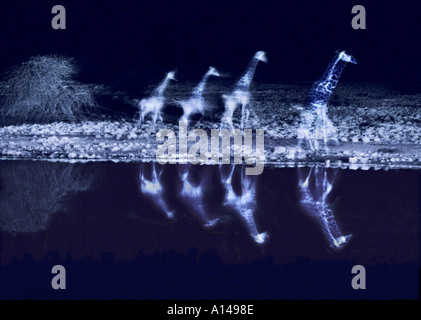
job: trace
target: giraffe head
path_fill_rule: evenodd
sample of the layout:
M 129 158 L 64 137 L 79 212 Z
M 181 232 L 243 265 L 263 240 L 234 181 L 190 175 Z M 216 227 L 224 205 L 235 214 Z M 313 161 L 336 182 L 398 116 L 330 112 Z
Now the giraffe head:
M 176 81 L 175 75 L 175 71 L 170 71 L 172 72 L 168 72 L 166 77 L 168 77 L 166 78 L 170 80 L 174 80 Z
M 209 72 L 207 72 L 209 76 L 217 76 L 217 77 L 221 76 L 219 72 L 213 67 L 211 66 L 208 71 Z
M 254 58 L 260 61 L 266 62 L 268 61 L 266 55 L 267 54 L 263 51 L 259 51 L 255 54 Z
M 356 59 L 352 56 L 347 54 L 345 51 L 343 51 L 339 53 L 339 59 L 344 60 L 342 61 L 349 62 L 354 64 L 358 64 L 357 63 Z

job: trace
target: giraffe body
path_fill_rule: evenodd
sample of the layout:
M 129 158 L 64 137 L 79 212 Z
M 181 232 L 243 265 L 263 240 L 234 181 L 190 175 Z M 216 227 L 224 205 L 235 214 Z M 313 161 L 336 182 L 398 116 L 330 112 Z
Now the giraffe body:
M 226 122 L 232 131 L 234 129 L 232 119 L 235 110 L 239 105 L 242 108 L 241 113 L 241 124 L 240 126 L 243 130 L 245 123 L 248 119 L 250 113 L 249 109 L 250 97 L 250 86 L 253 79 L 256 68 L 259 61 L 267 62 L 266 54 L 262 51 L 260 51 L 255 54 L 250 63 L 244 75 L 240 79 L 237 83 L 233 91 L 229 94 L 224 94 L 222 97 L 224 101 L 224 105 L 225 109 L 221 121 L 221 127 Z
M 164 79 L 159 85 L 158 87 L 153 90 L 150 97 L 142 99 L 138 104 L 139 112 L 139 124 L 142 124 L 144 120 L 147 115 L 152 114 L 153 124 L 154 128 L 158 118 L 161 122 L 162 120 L 161 112 L 164 105 L 165 100 L 164 93 L 170 81 L 171 80 L 175 80 L 175 72 L 169 72 Z
M 356 64 L 356 60 L 351 56 L 342 51 L 342 52 L 337 53 L 328 66 L 325 72 L 321 78 L 313 84 L 312 88 L 307 99 L 307 104 L 309 108 L 321 108 L 326 107 L 329 100 L 333 92 L 336 87 L 343 70 L 347 63 L 351 63 Z
M 302 123 L 299 129 L 299 138 L 309 146 L 310 150 L 315 151 L 322 149 L 328 150 L 328 143 L 331 142 L 338 144 L 339 142 L 337 136 L 336 129 L 332 122 L 329 118 L 327 112 L 327 104 L 338 82 L 344 68 L 347 63 L 351 63 L 356 64 L 356 60 L 351 56 L 342 51 L 336 54 L 328 66 L 325 72 L 321 78 L 313 84 L 305 104 L 306 108 L 302 115 Z
M 194 89 L 191 96 L 188 100 L 182 101 L 180 103 L 183 110 L 183 114 L 181 120 L 188 124 L 189 119 L 192 114 L 197 113 L 204 115 L 206 107 L 205 102 L 203 98 L 203 93 L 206 87 L 207 81 L 210 76 L 221 76 L 218 72 L 214 67 L 210 67 L 196 87 Z

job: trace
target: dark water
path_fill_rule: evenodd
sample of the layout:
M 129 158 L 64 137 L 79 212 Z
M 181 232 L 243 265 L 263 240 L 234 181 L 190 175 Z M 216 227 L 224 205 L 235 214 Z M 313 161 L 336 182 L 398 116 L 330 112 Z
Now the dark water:
M 260 176 L 245 176 L 242 166 L 210 166 L 154 165 L 150 163 L 66 163 L 2 161 L 0 165 L 0 263 L 0 297 L 7 298 L 199 298 L 418 298 L 420 175 L 416 170 L 345 170 L 314 168 L 280 168 L 266 167 Z M 51 267 L 59 263 L 66 268 L 68 289 L 59 293 L 51 288 Z M 358 263 L 367 269 L 367 289 L 363 293 L 353 290 L 351 268 Z M 309 182 L 307 192 L 299 186 L 308 176 Z M 345 239 L 340 237 L 350 236 L 344 244 L 331 239 Z M 328 221 L 323 220 L 323 212 L 329 212 Z

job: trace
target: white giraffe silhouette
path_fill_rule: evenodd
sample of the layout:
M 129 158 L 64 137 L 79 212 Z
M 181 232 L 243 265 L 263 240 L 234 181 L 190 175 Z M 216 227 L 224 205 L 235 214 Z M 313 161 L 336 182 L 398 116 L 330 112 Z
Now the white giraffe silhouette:
M 257 176 L 251 175 L 246 175 L 242 167 L 238 168 L 240 169 L 241 194 L 238 195 L 233 189 L 232 180 L 235 168 L 235 164 L 233 164 L 229 174 L 227 175 L 222 172 L 222 164 L 220 167 L 221 180 L 226 191 L 225 198 L 225 205 L 231 207 L 240 217 L 246 225 L 250 234 L 256 243 L 265 243 L 267 236 L 267 232 L 260 232 L 258 231 L 254 217 L 254 212 L 256 208 L 256 182 Z
M 164 92 L 168 85 L 170 80 L 175 80 L 175 71 L 170 71 L 172 72 L 168 72 L 166 76 L 156 89 L 154 89 L 149 97 L 143 99 L 138 103 L 139 113 L 139 124 L 143 123 L 145 116 L 152 113 L 153 127 L 155 127 L 156 122 L 158 118 L 162 121 L 161 111 L 164 105 L 165 98 L 164 97 Z
M 326 168 L 312 167 L 306 176 L 304 171 L 309 169 L 299 169 L 299 186 L 301 195 L 300 202 L 309 215 L 315 218 L 321 226 L 326 237 L 329 242 L 331 247 L 336 248 L 343 247 L 348 242 L 352 235 L 348 235 L 344 236 L 339 228 L 332 210 L 331 210 L 327 201 L 328 196 L 332 190 L 336 171 L 334 172 L 333 177 L 329 180 Z
M 201 113 L 203 116 L 205 112 L 205 103 L 203 97 L 203 93 L 206 86 L 207 81 L 210 76 L 215 76 L 219 77 L 220 75 L 217 70 L 213 67 L 209 67 L 208 71 L 204 75 L 201 80 L 198 84 L 194 89 L 191 96 L 188 100 L 182 101 L 180 103 L 183 109 L 183 116 L 181 117 L 181 121 L 185 122 L 188 127 L 189 117 L 194 113 Z
M 222 95 L 224 102 L 225 111 L 222 116 L 221 123 L 221 129 L 224 122 L 226 122 L 229 126 L 232 131 L 234 129 L 232 121 L 232 117 L 234 112 L 238 105 L 241 105 L 241 123 L 240 128 L 243 129 L 245 121 L 247 121 L 250 112 L 248 108 L 250 101 L 250 86 L 253 79 L 256 68 L 259 61 L 267 62 L 267 58 L 264 51 L 258 51 L 254 56 L 251 61 L 244 75 L 239 80 L 231 93 Z
M 306 109 L 302 115 L 302 124 L 299 130 L 299 132 L 307 143 L 312 151 L 316 151 L 320 149 L 319 141 L 322 140 L 322 146 L 326 149 L 329 141 L 332 141 L 338 145 L 338 140 L 335 127 L 327 115 L 327 104 L 339 80 L 341 74 L 345 66 L 349 62 L 355 64 L 357 63 L 355 59 L 344 51 L 337 53 L 328 66 L 325 72 L 321 78 L 313 84 L 306 102 Z
M 180 175 L 182 182 L 183 187 L 180 193 L 180 197 L 187 206 L 198 215 L 203 222 L 205 227 L 211 227 L 215 225 L 219 220 L 219 218 L 211 218 L 207 209 L 204 203 L 204 192 L 205 186 L 209 184 L 208 175 L 201 175 L 200 184 L 194 184 L 191 180 L 191 173 L 192 165 L 188 164 L 183 168 L 180 166 L 184 172 L 180 172 Z
M 144 174 L 145 166 L 144 164 L 142 165 L 139 176 L 139 186 L 140 192 L 152 200 L 153 203 L 166 214 L 167 218 L 174 218 L 174 212 L 168 208 L 168 206 L 164 198 L 164 189 L 162 185 L 161 177 L 162 173 L 162 169 L 158 174 L 155 162 L 153 164 L 151 178 L 147 179 Z

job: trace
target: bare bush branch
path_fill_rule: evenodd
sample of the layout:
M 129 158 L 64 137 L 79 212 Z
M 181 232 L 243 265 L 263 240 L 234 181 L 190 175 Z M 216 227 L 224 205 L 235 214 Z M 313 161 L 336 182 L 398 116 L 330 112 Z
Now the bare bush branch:
M 10 71 L 6 79 L 0 85 L 0 93 L 2 97 L 0 108 L 0 112 L 1 122 L 9 124 L 30 123 L 42 123 L 66 120 L 74 121 L 82 118 L 91 112 L 96 105 L 92 94 L 90 88 L 86 85 L 75 82 L 72 78 L 77 74 L 77 70 L 71 58 L 55 56 L 35 56 Z

